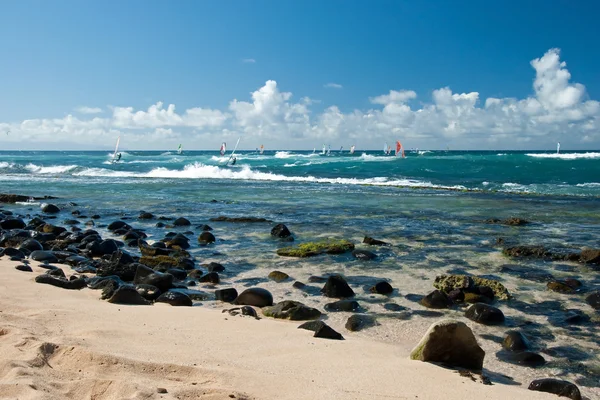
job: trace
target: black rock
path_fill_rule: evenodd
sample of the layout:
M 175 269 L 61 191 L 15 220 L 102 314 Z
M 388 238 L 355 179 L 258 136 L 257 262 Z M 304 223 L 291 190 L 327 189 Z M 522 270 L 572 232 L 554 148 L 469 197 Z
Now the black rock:
M 167 303 L 173 306 L 192 306 L 193 303 L 190 297 L 183 293 L 174 291 L 169 291 L 162 294 L 156 299 L 156 302 L 162 302 Z
M 366 236 L 363 240 L 363 243 L 370 245 L 381 246 L 387 246 L 390 244 L 370 237 Z
M 224 272 L 225 270 L 224 266 L 218 263 L 214 262 L 210 262 L 206 267 L 209 273 L 210 272 Z
M 566 397 L 573 400 L 581 400 L 581 395 L 579 390 L 576 385 L 572 383 L 567 381 L 549 378 L 533 380 L 528 387 L 529 390 L 545 392 L 555 394 L 561 397 Z
M 97 266 L 97 275 L 100 277 L 105 277 L 114 275 L 117 276 L 124 281 L 132 281 L 135 276 L 137 267 L 142 264 L 131 263 L 133 264 L 123 265 L 113 264 L 109 262 L 104 262 Z
M 154 215 L 152 213 L 146 212 L 141 212 L 139 216 L 138 215 L 138 219 L 154 219 Z
M 384 295 L 388 295 L 392 293 L 394 289 L 393 288 L 388 282 L 382 281 L 377 283 L 372 287 L 368 290 L 372 293 L 375 293 Z
M 375 253 L 365 250 L 356 249 L 352 251 L 352 256 L 358 259 L 358 260 L 365 261 L 373 260 L 378 257 Z
M 328 279 L 321 291 L 326 297 L 340 298 L 353 297 L 355 294 L 353 290 L 349 286 L 345 280 L 341 275 L 331 275 Z
M 152 304 L 141 295 L 140 295 L 136 289 L 133 285 L 123 285 L 116 289 L 108 301 L 110 303 L 120 304 L 137 305 L 147 305 Z
M 199 236 L 198 238 L 198 242 L 202 244 L 208 244 L 213 243 L 217 240 L 216 239 L 213 234 L 207 231 L 203 231 Z
M 420 304 L 428 308 L 437 309 L 442 309 L 447 308 L 452 305 L 452 303 L 445 293 L 439 290 L 435 290 L 424 297 L 419 301 Z
M 86 247 L 92 254 L 92 256 L 96 257 L 100 257 L 106 255 L 111 255 L 119 249 L 118 245 L 116 241 L 111 239 L 107 239 L 109 240 L 104 240 L 100 242 L 96 241 L 89 243 Z
M 325 304 L 324 309 L 331 312 L 341 311 L 348 312 L 353 312 L 361 308 L 358 302 L 353 300 L 340 300 L 332 303 Z
M 388 303 L 383 306 L 385 310 L 396 312 L 405 311 L 407 310 L 407 307 L 402 306 L 395 303 Z
M 315 276 L 311 276 L 308 278 L 308 282 L 313 283 L 323 283 L 327 282 L 328 278 L 327 277 Z
M 53 252 L 49 251 L 39 250 L 35 250 L 37 251 L 33 251 L 30 255 L 30 258 L 36 261 L 43 262 L 51 263 L 55 263 L 59 261 L 58 259 Z
M 508 331 L 505 336 L 502 343 L 503 348 L 510 351 L 516 352 L 520 352 L 525 351 L 530 349 L 529 342 L 523 334 L 517 331 Z
M 66 279 L 66 276 L 63 270 L 59 268 L 56 268 L 54 269 L 49 270 L 45 273 L 48 275 L 59 278 Z
M 26 258 L 25 254 L 21 251 L 17 249 L 13 248 L 5 248 L 2 253 L 2 255 L 7 256 L 5 257 L 15 258 L 19 260 L 25 259 Z
M 463 303 L 465 299 L 465 295 L 462 289 L 454 289 L 449 292 L 447 296 L 449 298 L 452 303 L 457 304 Z
M 157 287 L 152 285 L 146 284 L 137 284 L 136 286 L 135 284 L 136 291 L 145 299 L 149 301 L 153 301 L 157 299 L 162 293 Z
M 235 304 L 242 305 L 249 305 L 258 307 L 273 306 L 273 298 L 271 293 L 265 289 L 261 288 L 250 288 L 245 290 L 239 295 L 235 301 Z
M 174 278 L 179 280 L 183 280 L 186 279 L 187 275 L 187 273 L 185 270 L 176 268 L 171 268 L 167 270 L 167 273 L 173 275 Z
M 134 262 L 135 262 L 134 258 L 128 253 L 121 250 L 117 250 L 116 252 L 112 253 L 110 260 L 111 263 L 117 265 L 121 266 L 130 264 Z
M 339 333 L 327 325 L 323 323 L 323 324 L 319 329 L 315 331 L 314 337 L 321 338 L 336 340 L 344 340 L 343 336 Z
M 486 325 L 496 325 L 503 324 L 505 320 L 504 314 L 499 309 L 489 305 L 482 303 L 476 303 L 469 307 L 465 312 L 465 316 L 469 319 L 476 322 Z
M 594 292 L 592 293 L 586 297 L 586 301 L 590 306 L 596 310 L 600 310 L 600 292 Z
M 60 211 L 60 210 L 56 205 L 50 204 L 43 204 L 41 207 L 42 212 L 50 214 L 59 213 Z
M 181 217 L 175 220 L 173 224 L 175 226 L 190 226 L 191 224 L 189 220 L 185 218 Z
M 301 320 L 307 320 L 316 319 L 321 316 L 321 312 L 314 308 L 309 307 L 297 301 L 285 300 L 273 306 L 263 308 L 263 314 L 266 316 L 280 319 Z
M 38 250 L 43 250 L 43 248 L 42 244 L 38 241 L 34 239 L 30 239 L 25 241 L 19 246 L 20 251 L 21 250 L 26 250 L 30 252 L 32 252 Z
M 199 229 L 203 231 L 211 231 L 213 230 L 210 226 L 205 224 L 205 225 L 198 226 L 197 229 Z
M 346 329 L 350 331 L 359 331 L 371 327 L 379 325 L 376 320 L 372 317 L 368 315 L 362 314 L 356 314 L 349 317 L 345 325 Z
M 313 320 L 304 323 L 299 326 L 298 329 L 303 329 L 315 332 L 325 325 L 326 325 L 323 321 L 319 320 Z
M 218 273 L 214 272 L 210 272 L 205 275 L 199 278 L 199 282 L 218 284 L 220 283 L 220 279 Z
M 33 272 L 32 268 L 30 266 L 21 264 L 21 265 L 14 266 L 16 267 L 14 268 L 20 271 L 29 272 Z
M 230 303 L 234 301 L 238 296 L 238 291 L 234 288 L 228 288 L 224 289 L 219 289 L 215 291 L 215 295 L 216 299 L 224 302 L 228 302 Z
M 151 269 L 140 264 L 138 264 L 133 282 L 136 284 L 142 284 L 151 285 L 157 287 L 161 292 L 165 292 L 174 287 L 173 282 L 174 277 L 171 274 L 158 272 Z
M 503 361 L 528 367 L 535 368 L 542 366 L 547 362 L 544 357 L 536 353 L 530 351 L 516 352 L 506 352 L 502 351 L 502 352 L 497 353 L 498 358 Z
M 111 223 L 110 223 L 107 228 L 110 231 L 115 231 L 121 229 L 131 230 L 130 229 L 132 228 L 126 222 L 122 221 L 115 221 Z M 95 215 L 90 218 L 94 219 Z
M 273 271 L 268 274 L 268 278 L 278 283 L 282 282 L 288 279 L 289 279 L 289 275 L 283 272 L 279 271 Z
M 47 284 L 59 287 L 64 289 L 77 290 L 81 289 L 87 286 L 85 280 L 81 278 L 70 281 L 52 276 L 47 274 L 38 275 L 34 280 L 38 283 Z
M 22 219 L 18 218 L 8 218 L 10 219 L 5 219 L 0 221 L 0 228 L 4 230 L 20 229 L 24 229 L 26 226 L 25 222 Z
M 279 224 L 272 228 L 271 233 L 272 236 L 280 238 L 286 238 L 292 235 L 291 234 L 291 233 L 287 227 L 283 224 Z
M 291 286 L 297 289 L 304 289 L 306 286 L 307 285 L 299 281 L 295 281 Z

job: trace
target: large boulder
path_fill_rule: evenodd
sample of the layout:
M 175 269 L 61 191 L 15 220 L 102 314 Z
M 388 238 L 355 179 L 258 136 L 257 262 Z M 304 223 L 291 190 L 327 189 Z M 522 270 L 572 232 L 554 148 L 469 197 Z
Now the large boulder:
M 261 288 L 250 288 L 243 291 L 235 300 L 235 304 L 242 305 L 249 305 L 257 307 L 265 307 L 273 305 L 273 298 L 271 293 L 265 289 Z
M 393 288 L 388 282 L 384 281 L 380 281 L 370 288 L 369 290 L 371 293 L 375 293 L 384 295 L 388 295 L 392 293 L 394 289 Z
M 585 249 L 581 251 L 580 256 L 580 261 L 584 263 L 593 264 L 600 264 L 600 249 Z
M 36 250 L 29 255 L 30 258 L 36 261 L 41 262 L 51 263 L 55 263 L 59 261 L 55 254 L 52 251 Z
M 503 324 L 505 320 L 504 315 L 501 310 L 495 307 L 482 303 L 477 303 L 470 306 L 465 312 L 465 316 L 472 321 L 480 323 L 486 325 L 496 325 Z
M 167 273 L 163 273 L 155 271 L 141 264 L 138 264 L 136 270 L 135 276 L 133 282 L 135 284 L 142 284 L 151 285 L 158 288 L 161 292 L 165 292 L 174 287 L 173 282 L 174 278 L 172 274 Z
M 289 277 L 289 275 L 283 272 L 279 271 L 273 271 L 268 274 L 268 278 L 278 283 L 282 282 L 288 279 Z
M 493 292 L 495 297 L 500 300 L 508 300 L 511 296 L 507 289 L 499 282 L 495 280 L 473 276 L 461 275 L 442 275 L 436 277 L 433 286 L 438 289 L 447 294 L 456 289 L 462 289 L 465 291 L 477 291 L 476 287 L 482 287 L 482 286 L 490 288 Z
M 346 281 L 341 275 L 331 275 L 328 279 L 321 291 L 326 297 L 339 298 L 353 297 L 355 294 Z
M 451 320 L 443 320 L 432 325 L 425 334 L 419 343 L 412 351 L 410 357 L 414 360 L 443 363 L 450 366 L 464 368 L 477 371 L 482 370 L 485 353 L 483 349 L 479 346 L 470 328 L 462 322 Z
M 286 238 L 291 236 L 291 233 L 287 227 L 283 224 L 279 224 L 272 228 L 271 232 L 271 236 L 277 237 L 280 238 Z
M 346 329 L 350 331 L 359 331 L 371 327 L 379 325 L 375 318 L 371 316 L 363 314 L 356 314 L 349 317 L 345 325 Z
M 156 299 L 156 302 L 162 302 L 167 303 L 173 306 L 192 306 L 193 304 L 192 299 L 188 295 L 181 292 L 175 291 L 169 291 L 162 294 Z
M 550 393 L 555 394 L 560 397 L 566 397 L 572 400 L 581 400 L 582 397 L 578 388 L 575 384 L 567 381 L 550 378 L 545 378 L 532 381 L 527 389 L 531 390 Z
M 216 240 L 215 236 L 210 232 L 208 231 L 204 231 L 199 235 L 198 240 L 198 242 L 201 244 L 207 244 L 214 243 Z
M 586 297 L 586 301 L 590 306 L 596 310 L 600 310 L 600 292 L 598 291 L 592 293 Z
M 442 309 L 450 307 L 452 304 L 451 300 L 447 297 L 445 293 L 439 290 L 435 290 L 422 298 L 419 303 L 425 307 L 435 309 Z
M 266 316 L 280 319 L 299 320 L 310 320 L 319 318 L 321 315 L 320 311 L 314 308 L 309 307 L 299 302 L 295 301 L 285 300 L 273 306 L 263 308 L 263 314 Z
M 130 225 L 123 221 L 118 220 L 113 222 L 108 225 L 107 229 L 110 231 L 115 231 L 123 229 L 128 231 L 132 229 Z M 94 218 L 94 216 L 91 217 Z
M 112 295 L 108 300 L 109 303 L 119 304 L 138 305 L 147 305 L 152 304 L 142 296 L 136 289 L 133 285 L 122 285 L 116 289 Z
M 221 289 L 215 290 L 215 296 L 216 300 L 219 300 L 225 302 L 233 302 L 238 297 L 238 293 L 236 289 L 234 288 L 227 288 L 225 289 Z
M 281 248 L 277 250 L 277 254 L 281 256 L 292 257 L 302 257 L 300 258 L 315 256 L 322 254 L 342 254 L 354 250 L 354 244 L 346 240 L 342 239 L 338 240 L 334 239 L 321 240 L 323 241 L 305 243 L 297 245 L 297 246 Z
M 183 217 L 180 217 L 175 220 L 173 224 L 175 226 L 190 226 L 191 224 L 191 222 L 187 219 Z
M 50 214 L 60 213 L 60 208 L 55 205 L 46 203 L 45 203 L 41 205 L 41 208 L 42 212 Z
M 503 348 L 510 351 L 517 352 L 525 351 L 530 349 L 530 345 L 528 340 L 526 338 L 521 332 L 515 331 L 508 331 L 505 336 L 502 343 Z
M 0 222 L 0 228 L 4 230 L 21 229 L 25 228 L 26 226 L 25 222 L 22 219 L 18 218 L 8 218 L 10 219 L 5 219 L 1 221 Z

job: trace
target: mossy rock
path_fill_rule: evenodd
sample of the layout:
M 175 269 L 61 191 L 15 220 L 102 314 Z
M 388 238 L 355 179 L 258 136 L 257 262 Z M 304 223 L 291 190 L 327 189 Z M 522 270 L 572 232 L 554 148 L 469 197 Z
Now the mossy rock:
M 278 283 L 287 280 L 289 277 L 289 275 L 283 272 L 279 271 L 272 271 L 272 272 L 268 274 L 268 278 Z
M 309 242 L 297 245 L 297 246 L 281 248 L 277 250 L 277 254 L 281 256 L 294 257 L 307 257 L 316 256 L 322 254 L 342 254 L 354 250 L 354 244 L 344 239 L 328 239 L 323 241 L 313 242 Z
M 174 257 L 163 255 L 156 256 L 142 256 L 139 261 L 142 264 L 146 265 L 150 267 L 156 267 L 160 265 L 169 265 L 174 267 L 179 265 L 179 259 Z
M 474 276 L 460 275 L 442 275 L 436 277 L 433 286 L 447 294 L 454 289 L 463 289 L 466 291 L 478 286 L 487 286 L 493 291 L 496 298 L 500 300 L 507 300 L 511 298 L 511 296 L 507 289 L 499 282 L 494 280 Z

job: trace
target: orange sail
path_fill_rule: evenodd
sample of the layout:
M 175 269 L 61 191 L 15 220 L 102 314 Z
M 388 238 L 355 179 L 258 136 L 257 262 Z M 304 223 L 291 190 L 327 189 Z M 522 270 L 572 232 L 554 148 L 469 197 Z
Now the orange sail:
M 398 156 L 401 152 L 401 154 L 404 159 L 405 155 L 404 150 L 402 145 L 401 145 L 400 141 L 396 141 L 396 146 L 395 155 Z

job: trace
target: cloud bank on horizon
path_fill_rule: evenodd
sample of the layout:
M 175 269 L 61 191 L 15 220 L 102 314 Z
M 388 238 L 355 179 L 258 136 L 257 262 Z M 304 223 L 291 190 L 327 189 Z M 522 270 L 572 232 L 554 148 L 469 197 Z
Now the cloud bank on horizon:
M 251 101 L 233 99 L 225 110 L 195 107 L 178 113 L 174 104 L 165 105 L 161 102 L 152 105 L 146 110 L 136 110 L 132 107 L 112 106 L 105 108 L 82 106 L 75 109 L 76 114 L 54 119 L 32 119 L 16 122 L 0 122 L 0 132 L 11 131 L 3 139 L 25 149 L 40 148 L 40 143 L 50 149 L 63 149 L 67 146 L 91 149 L 104 149 L 112 146 L 117 135 L 121 135 L 124 147 L 132 149 L 165 149 L 184 142 L 187 149 L 214 149 L 223 141 L 242 136 L 242 148 L 254 148 L 265 142 L 271 148 L 307 149 L 327 142 L 333 146 L 355 144 L 364 149 L 379 149 L 384 141 L 402 140 L 406 147 L 445 148 L 449 143 L 453 149 L 494 148 L 511 149 L 548 147 L 560 140 L 578 148 L 600 143 L 600 102 L 588 98 L 584 84 L 571 82 L 571 76 L 560 56 L 560 49 L 550 49 L 541 57 L 529 62 L 535 71 L 532 94 L 526 98 L 494 98 L 480 99 L 478 92 L 453 93 L 449 86 L 434 90 L 429 101 L 418 102 L 418 94 L 411 90 L 395 90 L 369 98 L 372 108 L 344 113 L 334 105 L 313 116 L 311 109 L 316 100 L 305 98 L 295 101 L 290 92 L 281 91 L 276 81 L 270 80 L 251 94 Z M 341 89 L 341 85 L 330 83 L 324 86 Z

